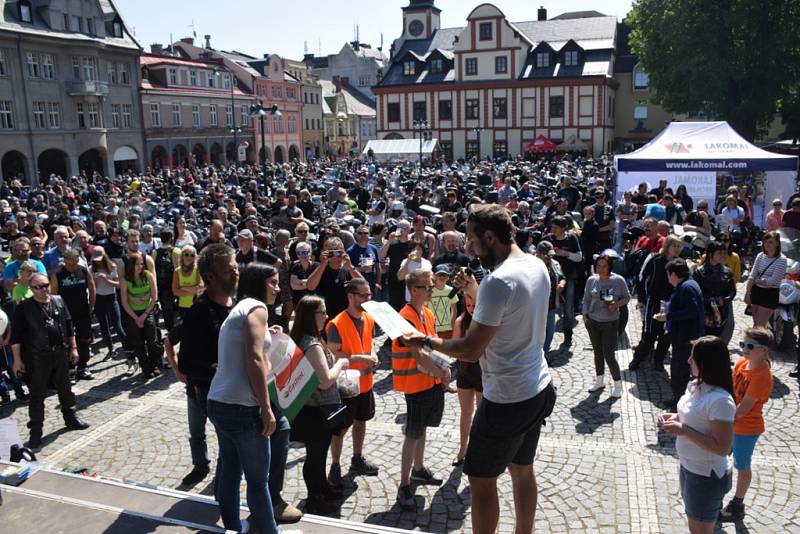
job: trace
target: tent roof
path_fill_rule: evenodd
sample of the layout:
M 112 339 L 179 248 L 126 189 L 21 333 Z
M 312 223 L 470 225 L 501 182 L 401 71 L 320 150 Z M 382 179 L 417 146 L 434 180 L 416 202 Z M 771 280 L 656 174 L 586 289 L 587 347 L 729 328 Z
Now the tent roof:
M 728 123 L 724 122 L 672 122 L 648 144 L 633 152 L 615 157 L 615 167 L 622 172 L 638 171 L 669 172 L 732 170 L 797 170 L 798 157 L 772 153 L 758 148 L 741 137 Z
M 374 154 L 419 154 L 420 150 L 420 144 L 419 139 L 385 139 L 381 140 L 369 140 L 363 151 L 366 154 L 371 148 Z M 422 154 L 432 154 L 438 142 L 438 139 L 427 140 L 422 142 Z
M 563 142 L 556 147 L 557 150 L 565 151 L 576 150 L 588 150 L 588 144 L 584 141 L 580 139 L 574 134 L 572 134 Z

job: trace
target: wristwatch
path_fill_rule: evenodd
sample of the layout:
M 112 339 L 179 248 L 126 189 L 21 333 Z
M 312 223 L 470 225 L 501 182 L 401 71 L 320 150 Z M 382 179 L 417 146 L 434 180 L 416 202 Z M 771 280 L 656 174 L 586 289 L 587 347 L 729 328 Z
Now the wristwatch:
M 423 340 L 422 343 L 423 348 L 427 349 L 428 350 L 433 350 L 433 348 L 431 344 L 432 337 L 430 335 L 426 335 Z

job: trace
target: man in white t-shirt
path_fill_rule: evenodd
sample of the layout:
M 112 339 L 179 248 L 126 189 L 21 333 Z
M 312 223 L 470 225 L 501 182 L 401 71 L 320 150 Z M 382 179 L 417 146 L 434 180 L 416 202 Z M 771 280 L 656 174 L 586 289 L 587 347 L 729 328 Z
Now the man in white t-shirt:
M 509 211 L 498 205 L 481 205 L 473 209 L 467 224 L 468 251 L 476 256 L 484 268 L 493 271 L 484 277 L 479 287 L 474 278 L 463 273 L 454 282 L 477 301 L 471 324 L 464 337 L 456 340 L 444 340 L 436 337 L 411 334 L 404 336 L 404 342 L 411 346 L 437 350 L 465 361 L 481 363 L 484 397 L 474 417 L 463 473 L 468 474 L 472 497 L 472 527 L 475 534 L 495 533 L 499 517 L 496 479 L 508 468 L 513 482 L 517 532 L 532 532 L 537 498 L 537 489 L 533 463 L 542 424 L 552 411 L 555 401 L 555 393 L 543 349 L 546 328 L 548 301 L 540 295 L 549 295 L 550 283 L 546 268 L 542 261 L 524 252 L 514 243 L 514 229 Z

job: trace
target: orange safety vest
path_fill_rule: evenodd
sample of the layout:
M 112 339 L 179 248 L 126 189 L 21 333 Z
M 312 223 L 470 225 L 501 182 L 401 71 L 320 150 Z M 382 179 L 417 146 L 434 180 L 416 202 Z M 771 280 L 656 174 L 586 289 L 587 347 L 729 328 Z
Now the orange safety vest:
M 432 377 L 418 370 L 416 360 L 410 353 L 410 349 L 399 344 L 396 339 L 392 343 L 392 372 L 393 386 L 396 391 L 408 394 L 412 394 L 430 389 L 435 385 L 441 383 L 441 379 Z M 401 316 L 407 320 L 419 331 L 427 335 L 435 336 L 435 314 L 429 309 L 423 306 L 424 326 L 421 322 L 418 313 L 410 304 L 406 304 L 399 312 Z
M 326 333 L 330 328 L 331 323 L 335 325 L 341 339 L 341 351 L 349 355 L 356 354 L 371 354 L 373 350 L 373 340 L 374 320 L 367 312 L 362 312 L 363 327 L 361 336 L 359 337 L 358 331 L 352 319 L 346 309 L 331 320 L 326 328 Z M 371 390 L 373 386 L 373 373 L 371 368 L 364 363 L 350 363 L 349 369 L 362 371 L 360 378 L 360 392 L 365 393 Z

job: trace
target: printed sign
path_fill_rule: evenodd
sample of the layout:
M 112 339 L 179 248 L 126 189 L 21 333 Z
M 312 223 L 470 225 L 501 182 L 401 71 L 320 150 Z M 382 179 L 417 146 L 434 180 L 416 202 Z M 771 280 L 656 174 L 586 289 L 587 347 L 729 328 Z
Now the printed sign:
M 317 388 L 320 382 L 311 365 L 291 338 L 285 334 L 272 335 L 272 343 L 268 355 L 271 366 L 268 388 L 270 396 L 270 402 L 278 404 L 288 419 L 293 420 L 306 401 Z
M 415 333 L 416 329 L 386 302 L 380 302 L 370 301 L 362 304 L 362 308 L 369 313 L 382 330 L 388 335 L 390 339 L 394 340 L 406 333 Z

